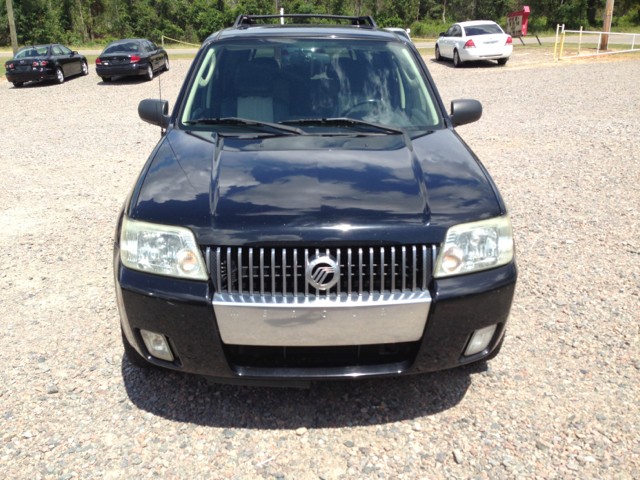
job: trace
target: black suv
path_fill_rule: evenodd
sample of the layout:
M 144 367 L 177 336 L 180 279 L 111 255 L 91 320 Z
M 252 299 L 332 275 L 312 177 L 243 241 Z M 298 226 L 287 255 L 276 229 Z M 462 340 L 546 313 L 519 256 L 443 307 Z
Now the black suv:
M 116 290 L 126 351 L 131 362 L 142 367 L 153 365 L 215 377 L 220 381 L 256 383 L 416 373 L 449 368 L 496 356 L 501 345 L 517 278 L 510 219 L 499 192 L 481 163 L 453 129 L 481 118 L 481 104 L 472 100 L 454 101 L 448 116 L 425 64 L 409 40 L 378 28 L 370 17 L 321 17 L 348 25 L 269 23 L 275 16 L 239 16 L 234 26 L 214 34 L 201 45 L 170 116 L 167 101 L 143 100 L 138 108 L 141 119 L 166 129 L 124 205 L 117 224 L 114 258 Z

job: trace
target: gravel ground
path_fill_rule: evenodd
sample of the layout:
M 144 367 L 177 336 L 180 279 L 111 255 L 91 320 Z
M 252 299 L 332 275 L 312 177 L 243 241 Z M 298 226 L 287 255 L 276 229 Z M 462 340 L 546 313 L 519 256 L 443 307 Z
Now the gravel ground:
M 136 107 L 141 98 L 158 97 L 158 83 L 129 80 L 103 85 L 95 75 L 71 79 L 61 86 L 43 85 L 14 89 L 8 82 L 0 83 L 3 119 L 0 125 L 0 226 L 0 478 L 323 478 L 640 478 L 640 352 L 639 335 L 640 237 L 639 222 L 640 94 L 636 85 L 640 59 L 537 66 L 534 53 L 516 55 L 504 69 L 488 65 L 460 70 L 427 61 L 447 105 L 454 98 L 478 98 L 486 109 L 481 121 L 458 130 L 490 170 L 511 210 L 519 255 L 520 280 L 502 355 L 490 362 L 439 373 L 372 381 L 315 383 L 307 390 L 212 386 L 196 376 L 154 371 L 145 373 L 131 366 L 123 355 L 113 289 L 111 257 L 115 215 L 159 136 L 159 130 L 139 120 Z M 161 75 L 163 96 L 173 103 L 190 62 L 174 61 L 170 72 Z

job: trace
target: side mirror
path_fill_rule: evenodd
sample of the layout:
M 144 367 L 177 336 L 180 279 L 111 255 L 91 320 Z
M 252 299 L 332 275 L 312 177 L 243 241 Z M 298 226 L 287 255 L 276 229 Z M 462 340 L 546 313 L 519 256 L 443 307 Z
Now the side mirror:
M 480 119 L 482 115 L 482 107 L 479 101 L 471 99 L 461 99 L 459 100 L 455 100 L 451 102 L 451 116 L 450 114 L 451 121 L 454 127 L 474 122 Z
M 146 99 L 141 101 L 138 107 L 138 112 L 141 119 L 148 123 L 166 128 L 170 122 L 170 116 L 168 113 L 168 101 L 164 100 L 150 99 Z
M 445 32 L 441 32 L 440 34 L 439 32 L 439 37 L 444 37 L 445 36 Z
M 72 51 L 72 55 L 78 55 L 78 51 Z

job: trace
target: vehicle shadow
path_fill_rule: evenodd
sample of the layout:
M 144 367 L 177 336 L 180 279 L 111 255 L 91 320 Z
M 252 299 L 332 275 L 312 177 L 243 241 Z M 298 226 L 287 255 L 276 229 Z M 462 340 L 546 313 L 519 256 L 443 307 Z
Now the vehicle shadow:
M 461 67 L 455 67 L 452 60 L 442 60 L 438 61 L 434 58 L 430 58 L 430 63 L 441 65 L 451 69 L 462 68 L 462 69 L 469 68 L 475 68 L 479 69 L 486 68 L 499 68 L 500 66 L 495 61 L 487 60 L 475 61 L 471 62 L 463 63 Z
M 16 89 L 44 88 L 51 87 L 57 87 L 62 86 L 53 80 L 44 80 L 42 81 L 32 81 L 24 83 L 21 87 L 17 87 L 13 85 L 9 88 Z M 65 77 L 63 85 L 68 82 L 70 82 L 83 77 L 83 75 L 73 75 L 75 76 Z
M 97 85 L 101 86 L 124 85 L 135 85 L 140 84 L 149 83 L 144 76 L 140 75 L 133 76 L 117 76 L 111 77 L 111 81 L 105 82 L 101 78 Z M 167 71 L 155 71 L 154 74 L 154 78 L 151 82 L 165 73 Z
M 210 384 L 204 377 L 162 370 L 143 371 L 131 365 L 125 355 L 121 365 L 126 393 L 133 404 L 140 409 L 170 420 L 210 427 L 262 429 L 333 428 L 346 426 L 381 425 L 436 414 L 454 407 L 462 401 L 471 383 L 471 374 L 487 371 L 487 362 L 481 362 L 445 371 L 398 377 L 362 380 L 314 381 L 309 389 L 254 387 Z

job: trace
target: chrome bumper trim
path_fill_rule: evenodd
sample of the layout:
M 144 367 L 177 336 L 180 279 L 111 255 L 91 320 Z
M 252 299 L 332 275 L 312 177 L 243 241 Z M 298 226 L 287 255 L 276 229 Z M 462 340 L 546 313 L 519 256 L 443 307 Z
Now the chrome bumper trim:
M 324 346 L 361 345 L 418 341 L 423 335 L 431 302 L 429 291 L 399 293 L 347 295 L 325 297 L 285 296 L 258 296 L 216 293 L 212 302 L 223 343 L 238 345 L 271 346 Z

